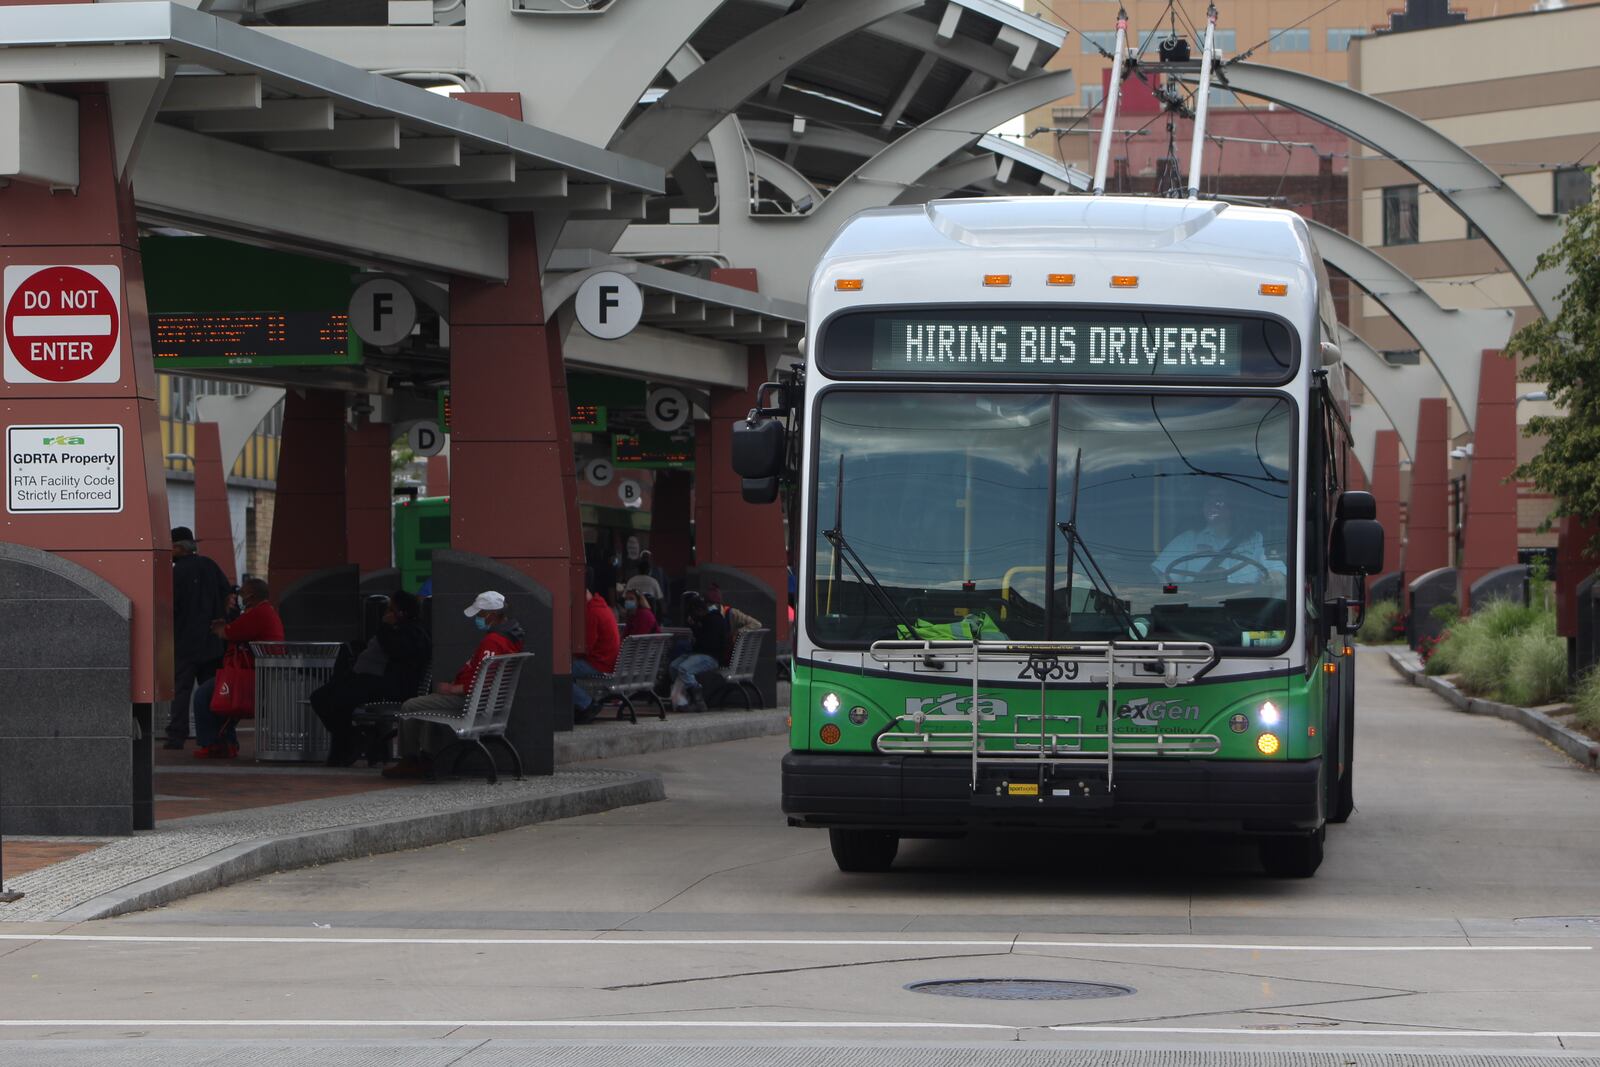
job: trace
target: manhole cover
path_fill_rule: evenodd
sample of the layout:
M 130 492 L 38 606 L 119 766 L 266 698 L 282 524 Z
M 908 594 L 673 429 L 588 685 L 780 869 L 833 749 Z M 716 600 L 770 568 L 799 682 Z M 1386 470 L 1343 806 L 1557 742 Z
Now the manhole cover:
M 1512 919 L 1515 926 L 1551 927 L 1588 930 L 1600 933 L 1600 916 L 1538 916 Z
M 998 1000 L 1025 1001 L 1099 999 L 1133 995 L 1137 990 L 1121 985 L 1063 980 L 970 978 L 962 979 L 925 981 L 905 986 L 910 991 L 937 995 Z

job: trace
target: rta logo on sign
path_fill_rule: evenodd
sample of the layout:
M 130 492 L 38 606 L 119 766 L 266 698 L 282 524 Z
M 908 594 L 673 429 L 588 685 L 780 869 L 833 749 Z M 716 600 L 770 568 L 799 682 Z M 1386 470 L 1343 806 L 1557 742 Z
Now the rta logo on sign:
M 16 425 L 5 428 L 6 512 L 15 514 L 115 513 L 123 510 L 122 428 L 117 425 L 70 426 Z
M 588 333 L 599 339 L 617 339 L 630 333 L 638 324 L 642 316 L 643 298 L 637 285 L 630 277 L 614 271 L 601 271 L 587 278 L 579 288 L 575 298 L 575 310 L 579 322 Z
M 121 268 L 107 265 L 14 265 L 5 267 L 3 310 L 4 381 L 12 383 L 89 384 L 117 382 L 120 378 L 120 326 Z

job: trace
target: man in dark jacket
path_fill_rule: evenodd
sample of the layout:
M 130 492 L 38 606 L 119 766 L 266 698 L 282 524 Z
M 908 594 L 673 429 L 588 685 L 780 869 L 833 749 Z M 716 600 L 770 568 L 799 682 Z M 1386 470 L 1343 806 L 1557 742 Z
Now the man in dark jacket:
M 331 743 L 326 763 L 330 766 L 349 766 L 358 756 L 353 739 L 352 716 L 355 709 L 369 702 L 407 700 L 416 696 L 423 676 L 432 660 L 431 638 L 420 622 L 420 602 L 416 596 L 401 589 L 390 595 L 388 606 L 375 635 L 356 657 L 351 669 L 340 673 L 309 695 L 312 707 L 330 733 Z
M 693 635 L 693 643 L 688 653 L 673 660 L 669 666 L 673 680 L 671 698 L 676 709 L 706 710 L 699 674 L 716 670 L 723 663 L 729 647 L 729 623 L 719 611 L 710 610 L 705 599 L 690 591 L 683 599 L 686 618 Z
M 165 749 L 182 749 L 189 735 L 191 699 L 196 686 L 211 679 L 220 665 L 225 649 L 224 641 L 213 633 L 211 623 L 225 616 L 230 584 L 219 566 L 211 559 L 198 554 L 194 532 L 186 526 L 171 529 L 174 626 L 174 697 L 166 730 Z

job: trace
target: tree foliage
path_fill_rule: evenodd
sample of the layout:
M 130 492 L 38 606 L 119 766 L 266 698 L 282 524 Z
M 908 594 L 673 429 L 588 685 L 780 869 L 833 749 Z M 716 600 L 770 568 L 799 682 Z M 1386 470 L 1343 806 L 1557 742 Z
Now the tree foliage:
M 1514 472 L 1517 478 L 1526 479 L 1556 499 L 1555 516 L 1571 515 L 1587 519 L 1600 515 L 1600 201 L 1592 201 L 1568 214 L 1562 238 L 1539 258 L 1535 273 L 1564 268 L 1572 279 L 1562 292 L 1562 308 L 1555 319 L 1542 319 L 1525 326 L 1507 343 L 1510 354 L 1529 357 L 1520 374 L 1523 381 L 1545 381 L 1548 395 L 1562 413 L 1530 418 L 1524 429 L 1524 436 L 1548 438 L 1541 452 Z M 1600 554 L 1600 536 L 1589 545 L 1590 554 Z

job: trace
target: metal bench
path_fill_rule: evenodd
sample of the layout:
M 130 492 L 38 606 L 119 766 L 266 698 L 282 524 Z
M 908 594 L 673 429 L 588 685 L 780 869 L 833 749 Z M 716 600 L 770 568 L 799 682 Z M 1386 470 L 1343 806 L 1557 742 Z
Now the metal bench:
M 722 682 L 707 703 L 722 703 L 723 697 L 731 690 L 739 694 L 746 710 L 763 706 L 761 693 L 753 681 L 764 641 L 771 631 L 767 628 L 741 630 L 735 636 L 735 641 L 728 665 L 719 671 Z
M 370 727 L 370 736 L 367 746 L 366 762 L 369 768 L 384 762 L 386 758 L 398 758 L 381 752 L 382 747 L 396 736 L 400 710 L 404 701 L 374 701 L 355 708 L 352 714 L 352 724 L 359 727 Z M 426 696 L 432 691 L 432 665 L 422 673 L 415 696 Z
M 498 774 L 494 756 L 484 741 L 498 741 L 510 755 L 517 780 L 524 776 L 520 756 L 504 736 L 521 673 L 532 657 L 532 653 L 523 652 L 489 657 L 480 664 L 460 712 L 455 714 L 440 712 L 406 713 L 402 707 L 397 716 L 400 721 L 411 720 L 433 722 L 447 726 L 456 734 L 457 743 L 439 754 L 439 762 L 443 765 L 445 753 L 464 746 L 475 746 L 486 758 L 488 784 L 497 784 Z
M 625 710 L 631 723 L 638 723 L 632 697 L 640 693 L 648 695 L 657 705 L 660 719 L 666 719 L 666 704 L 653 689 L 674 637 L 671 633 L 629 635 L 621 642 L 614 670 L 608 674 L 573 679 L 601 706 L 613 697 L 618 699 L 618 721 Z

